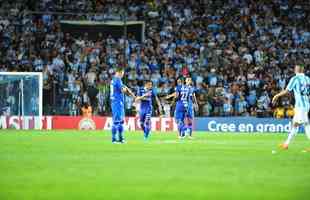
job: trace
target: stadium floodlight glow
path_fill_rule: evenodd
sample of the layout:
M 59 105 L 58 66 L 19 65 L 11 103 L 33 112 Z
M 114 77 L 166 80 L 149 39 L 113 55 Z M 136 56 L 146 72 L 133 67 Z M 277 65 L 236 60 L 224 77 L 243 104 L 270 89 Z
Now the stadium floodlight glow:
M 42 116 L 43 112 L 43 76 L 42 72 L 0 72 L 0 115 L 15 116 Z

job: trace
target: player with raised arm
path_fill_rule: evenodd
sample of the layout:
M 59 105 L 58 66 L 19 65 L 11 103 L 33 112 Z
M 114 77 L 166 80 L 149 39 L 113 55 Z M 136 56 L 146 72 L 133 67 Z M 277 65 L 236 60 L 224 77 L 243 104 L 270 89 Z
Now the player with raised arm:
M 124 130 L 124 125 L 123 127 L 125 115 L 124 106 L 124 93 L 126 93 L 131 96 L 135 97 L 134 93 L 126 86 L 122 83 L 122 79 L 124 75 L 124 69 L 122 68 L 117 68 L 115 74 L 112 79 L 110 87 L 110 94 L 112 113 L 112 142 L 115 143 L 123 143 L 125 142 L 123 134 Z M 118 135 L 118 140 L 117 138 Z
M 140 103 L 139 115 L 140 123 L 141 127 L 144 133 L 144 140 L 147 140 L 150 134 L 151 128 L 151 119 L 153 108 L 152 103 L 152 99 L 154 98 L 157 104 L 160 113 L 162 113 L 162 107 L 158 97 L 157 96 L 154 90 L 152 89 L 153 85 L 152 81 L 149 80 L 145 82 L 144 87 L 140 88 L 138 92 L 136 100 L 141 102 Z
M 307 135 L 308 139 L 310 139 L 310 126 L 308 118 L 308 114 L 310 107 L 309 98 L 308 96 L 310 92 L 310 78 L 304 74 L 304 67 L 300 65 L 296 65 L 294 70 L 296 75 L 292 77 L 289 82 L 285 90 L 282 91 L 273 97 L 272 102 L 274 105 L 278 99 L 282 96 L 289 94 L 289 92 L 293 92 L 294 94 L 295 102 L 294 111 L 293 124 L 289 133 L 287 139 L 284 143 L 280 145 L 280 149 L 281 148 L 285 150 L 289 148 L 288 147 L 292 139 L 298 132 L 298 130 L 299 126 L 304 125 L 306 135 Z
M 187 96 L 188 106 L 185 111 L 185 135 L 188 135 L 191 140 L 192 138 L 192 127 L 194 116 L 194 110 L 198 111 L 198 105 L 197 100 L 195 94 L 195 89 L 192 85 L 192 81 L 191 77 L 187 77 L 185 81 L 188 93 Z

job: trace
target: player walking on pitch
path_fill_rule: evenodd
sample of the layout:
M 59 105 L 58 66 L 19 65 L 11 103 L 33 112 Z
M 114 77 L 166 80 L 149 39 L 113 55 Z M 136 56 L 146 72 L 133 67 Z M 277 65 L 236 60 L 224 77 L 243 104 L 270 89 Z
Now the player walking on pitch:
M 185 82 L 187 89 L 187 96 L 188 106 L 185 112 L 185 131 L 191 140 L 192 136 L 192 128 L 194 117 L 194 110 L 197 111 L 198 109 L 198 105 L 197 100 L 195 94 L 195 89 L 192 85 L 192 81 L 191 77 L 187 77 L 185 81 Z
M 139 89 L 138 92 L 136 100 L 141 102 L 140 103 L 139 116 L 140 120 L 140 124 L 142 129 L 144 133 L 144 139 L 147 140 L 149 136 L 151 129 L 151 119 L 153 108 L 152 103 L 152 99 L 155 98 L 158 108 L 160 113 L 162 113 L 162 108 L 159 100 L 155 92 L 152 88 L 153 86 L 152 81 L 149 80 L 145 82 L 144 87 Z
M 284 149 L 288 149 L 288 147 L 293 137 L 297 134 L 299 126 L 304 125 L 306 135 L 310 140 L 310 126 L 308 117 L 308 113 L 310 108 L 309 98 L 310 90 L 310 78 L 304 74 L 304 67 L 300 65 L 296 65 L 294 70 L 296 75 L 292 77 L 289 82 L 285 90 L 282 91 L 273 97 L 272 102 L 274 104 L 275 104 L 279 97 L 283 96 L 288 94 L 288 93 L 293 91 L 295 100 L 294 115 L 293 120 L 293 124 L 289 133 L 287 139 L 284 143 L 280 145 L 280 148 Z
M 122 79 L 124 75 L 124 69 L 122 68 L 117 68 L 114 76 L 112 79 L 110 87 L 110 94 L 112 113 L 112 142 L 115 143 L 124 143 L 124 138 L 123 134 L 124 130 L 123 124 L 124 124 L 125 113 L 124 108 L 124 93 L 126 93 L 131 96 L 135 98 L 135 96 L 133 92 L 126 86 L 122 83 Z M 117 137 L 118 134 L 118 139 Z

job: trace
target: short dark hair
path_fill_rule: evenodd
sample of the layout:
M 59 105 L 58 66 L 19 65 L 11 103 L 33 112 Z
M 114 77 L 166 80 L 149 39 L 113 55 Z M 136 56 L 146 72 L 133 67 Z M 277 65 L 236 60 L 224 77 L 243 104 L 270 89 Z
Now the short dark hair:
M 90 105 L 88 102 L 84 102 L 82 105 L 82 107 L 88 108 Z
M 144 84 L 150 83 L 154 83 L 150 80 L 145 80 Z
M 183 76 L 179 76 L 177 79 L 178 80 L 182 80 L 180 81 L 184 82 L 184 77 Z

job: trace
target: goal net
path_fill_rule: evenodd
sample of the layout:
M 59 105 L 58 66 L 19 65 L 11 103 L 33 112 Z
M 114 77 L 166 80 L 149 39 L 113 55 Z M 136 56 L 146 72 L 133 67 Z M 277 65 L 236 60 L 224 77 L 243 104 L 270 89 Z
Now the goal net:
M 0 72 L 0 116 L 42 116 L 42 112 L 43 94 L 42 96 L 43 88 L 43 78 L 41 72 Z

